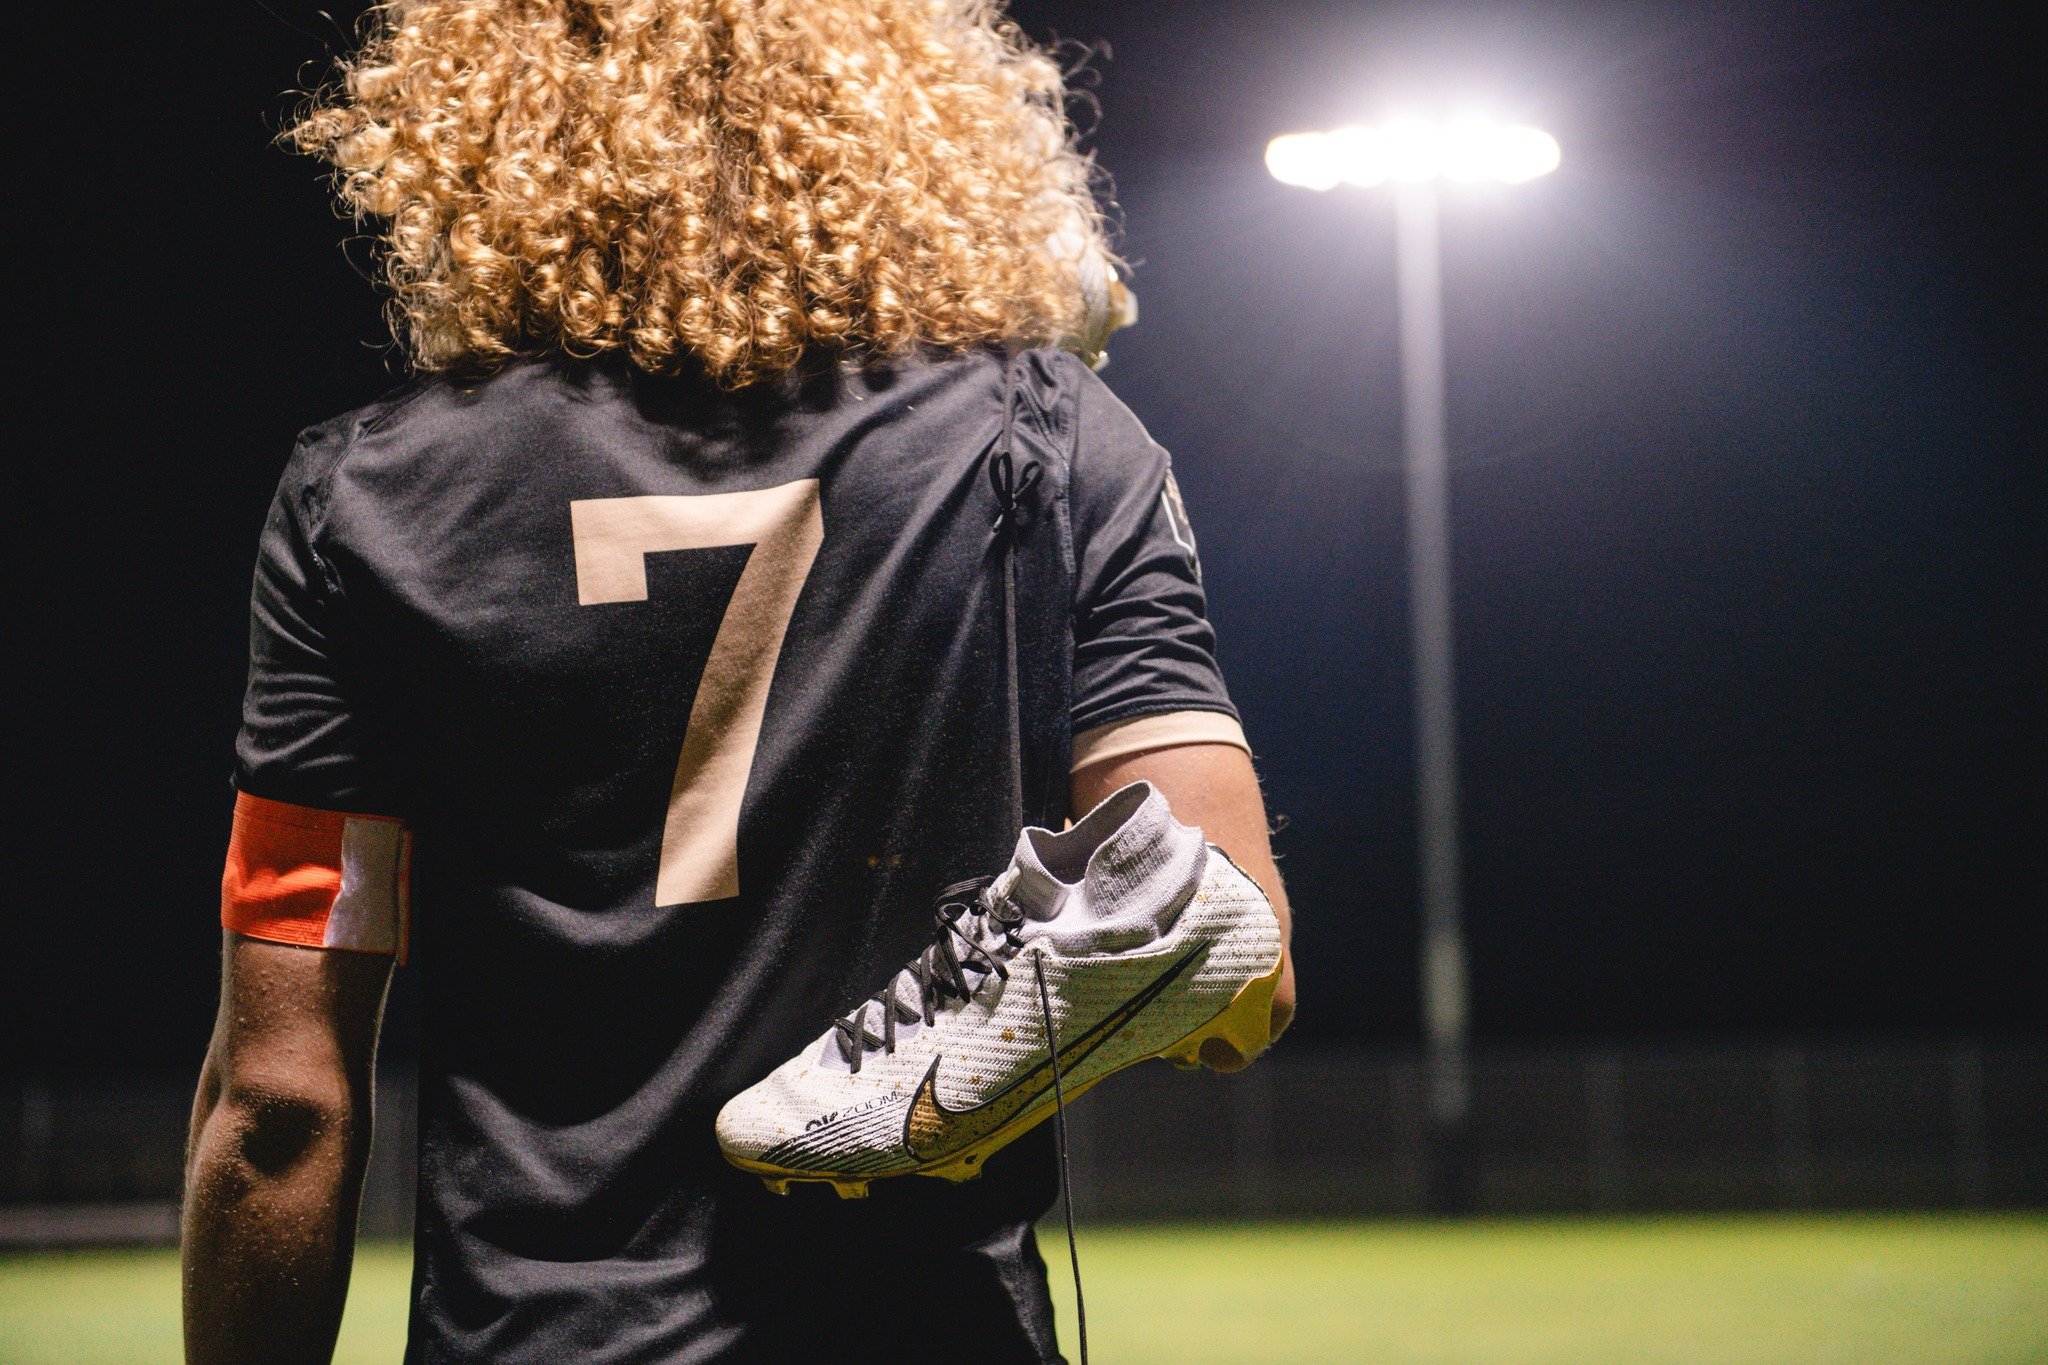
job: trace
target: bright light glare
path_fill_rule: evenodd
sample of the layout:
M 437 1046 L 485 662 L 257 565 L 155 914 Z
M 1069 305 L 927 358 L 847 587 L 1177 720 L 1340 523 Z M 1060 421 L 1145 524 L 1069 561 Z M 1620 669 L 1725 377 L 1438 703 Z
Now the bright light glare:
M 1440 127 L 1416 120 L 1401 120 L 1377 127 L 1346 127 L 1323 133 L 1294 133 L 1272 139 L 1265 161 L 1271 174 L 1283 183 L 1323 191 L 1342 183 L 1368 187 L 1388 182 L 1416 183 L 1442 178 L 1462 182 L 1524 183 L 1556 170 L 1562 160 L 1559 144 L 1550 134 L 1528 126 L 1505 126 L 1469 120 Z
M 1266 163 L 1270 173 L 1283 183 L 1323 191 L 1332 188 L 1343 180 L 1326 148 L 1328 134 L 1302 133 L 1278 136 L 1270 142 L 1266 154 Z

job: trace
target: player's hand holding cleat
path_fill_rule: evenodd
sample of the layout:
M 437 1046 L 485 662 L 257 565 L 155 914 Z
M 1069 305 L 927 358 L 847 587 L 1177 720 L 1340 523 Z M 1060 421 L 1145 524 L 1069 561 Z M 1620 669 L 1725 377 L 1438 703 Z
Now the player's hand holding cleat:
M 961 1180 L 977 1175 L 987 1157 L 1053 1113 L 1056 1087 L 1049 1024 L 1067 1099 L 1118 1070 L 1155 1056 L 1195 1065 L 1207 1040 L 1219 1039 L 1247 1059 L 1266 1047 L 1282 964 L 1281 927 L 1259 887 L 1197 831 L 1177 823 L 1162 796 L 1142 781 L 1117 791 L 1064 833 L 1026 829 L 1004 873 L 948 892 L 933 944 L 875 995 L 766 1078 L 728 1102 L 717 1119 L 717 1135 L 728 1160 L 782 1190 L 791 1181 L 831 1181 L 843 1196 L 859 1196 L 873 1178 L 917 1173 Z

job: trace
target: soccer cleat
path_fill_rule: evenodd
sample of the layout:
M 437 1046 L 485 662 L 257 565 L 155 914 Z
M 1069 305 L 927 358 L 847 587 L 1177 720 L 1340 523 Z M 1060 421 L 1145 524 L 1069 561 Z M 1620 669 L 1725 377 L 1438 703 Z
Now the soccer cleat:
M 1124 787 L 1063 833 L 1027 828 L 1003 874 L 949 889 L 942 898 L 935 941 L 876 994 L 773 1073 L 726 1103 L 716 1131 L 727 1160 L 784 1193 L 791 1181 L 829 1182 L 845 1197 L 860 1197 L 873 1180 L 910 1173 L 962 1180 L 977 1175 L 988 1157 L 1054 1112 L 1056 1078 L 1067 1101 L 1116 1071 L 1156 1056 L 1196 1065 L 1203 1042 L 1220 1037 L 1248 1057 L 1265 1047 L 1281 961 L 1280 925 L 1266 896 L 1220 851 L 1174 819 L 1164 798 L 1143 782 Z

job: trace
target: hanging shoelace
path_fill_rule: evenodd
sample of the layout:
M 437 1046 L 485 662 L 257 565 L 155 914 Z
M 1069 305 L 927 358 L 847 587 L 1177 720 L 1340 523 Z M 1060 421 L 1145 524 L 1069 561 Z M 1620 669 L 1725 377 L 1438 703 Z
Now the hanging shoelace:
M 1084 1300 L 1076 1239 L 1069 1166 L 1067 1129 L 1064 1113 L 1064 1084 L 1056 1033 L 1043 968 L 1045 954 L 1041 949 L 1031 955 L 1051 1063 L 1055 1103 L 1055 1135 L 1060 1194 L 1075 1289 L 1079 1355 L 1079 1365 L 1089 1364 Z
M 940 893 L 935 911 L 936 929 L 933 943 L 875 994 L 833 1025 L 839 1050 L 853 1074 L 860 1071 L 864 1054 L 872 1050 L 894 1053 L 898 1025 L 918 1022 L 930 1026 L 948 998 L 966 1001 L 990 974 L 1007 980 L 1007 962 L 1023 946 L 1018 935 L 1024 912 L 1006 897 L 985 895 L 994 878 L 982 877 L 951 885 Z M 879 1011 L 880 1036 L 868 1031 L 867 1018 L 871 1006 Z M 907 976 L 918 1002 L 913 1005 L 899 989 Z

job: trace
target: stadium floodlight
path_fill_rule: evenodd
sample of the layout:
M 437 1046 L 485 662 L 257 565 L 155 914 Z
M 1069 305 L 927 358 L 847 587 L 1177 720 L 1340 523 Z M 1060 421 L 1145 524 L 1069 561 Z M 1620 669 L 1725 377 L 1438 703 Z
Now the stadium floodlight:
M 1438 181 L 1519 184 L 1557 170 L 1562 157 L 1557 139 L 1537 128 L 1462 120 L 1440 125 L 1405 117 L 1385 124 L 1277 136 L 1268 145 L 1265 164 L 1277 181 L 1318 191 L 1392 184 L 1396 215 L 1396 264 L 1406 490 L 1421 904 L 1420 966 L 1423 1025 L 1428 1050 L 1430 1110 L 1435 1141 L 1433 1200 L 1446 1211 L 1457 1211 L 1469 1197 L 1464 1155 L 1471 1111 L 1468 1071 L 1469 986 L 1462 910 L 1445 433 L 1445 394 Z
M 1400 119 L 1375 127 L 1349 126 L 1326 132 L 1294 133 L 1274 138 L 1267 147 L 1266 164 L 1273 177 L 1286 184 L 1323 191 L 1345 184 L 1366 188 L 1390 182 L 1416 184 L 1441 179 L 1457 182 L 1519 184 L 1551 173 L 1562 163 L 1557 139 L 1536 127 L 1499 125 L 1479 120 L 1461 120 L 1439 126 L 1417 119 Z

